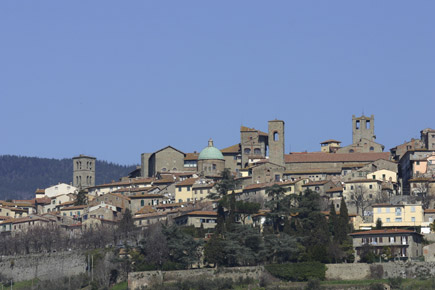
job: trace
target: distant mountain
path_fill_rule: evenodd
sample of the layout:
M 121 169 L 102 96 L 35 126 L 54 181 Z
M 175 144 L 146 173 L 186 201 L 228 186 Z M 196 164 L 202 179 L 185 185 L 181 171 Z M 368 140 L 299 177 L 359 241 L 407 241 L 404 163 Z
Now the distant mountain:
M 29 199 L 34 197 L 35 190 L 38 188 L 45 188 L 60 182 L 67 183 L 71 183 L 73 175 L 73 164 L 72 159 L 53 159 L 33 157 L 26 157 L 6 155 L 0 155 L 0 199 Z M 96 184 L 107 183 L 125 176 L 136 168 L 136 166 L 128 166 L 120 165 L 104 161 L 96 160 Z

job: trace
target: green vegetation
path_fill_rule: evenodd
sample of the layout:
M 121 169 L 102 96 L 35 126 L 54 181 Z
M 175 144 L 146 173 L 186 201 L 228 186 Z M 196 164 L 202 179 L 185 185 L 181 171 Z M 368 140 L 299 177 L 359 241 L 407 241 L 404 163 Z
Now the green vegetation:
M 109 289 L 111 290 L 127 290 L 128 288 L 128 283 L 129 282 L 126 281 L 116 284 Z
M 308 281 L 309 279 L 313 279 L 324 280 L 326 271 L 326 266 L 319 262 L 303 262 L 301 263 L 293 263 L 277 264 L 273 264 L 265 265 L 265 269 L 271 274 L 275 277 L 287 281 Z
M 28 199 L 34 197 L 34 193 L 37 188 L 45 188 L 56 184 L 60 182 L 68 183 L 72 182 L 73 167 L 73 163 L 71 159 L 55 159 L 2 155 L 0 158 L 0 199 Z M 137 166 L 128 166 L 118 165 L 104 161 L 96 160 L 96 184 L 107 183 L 116 180 L 134 170 Z

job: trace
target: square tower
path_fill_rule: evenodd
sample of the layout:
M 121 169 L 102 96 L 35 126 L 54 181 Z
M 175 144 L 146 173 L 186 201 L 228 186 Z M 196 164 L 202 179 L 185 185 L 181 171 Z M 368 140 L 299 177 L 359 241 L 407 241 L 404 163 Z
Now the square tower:
M 83 155 L 78 156 L 73 158 L 73 186 L 81 189 L 89 187 L 95 186 L 95 169 L 96 159 L 97 158 Z
M 285 164 L 284 156 L 285 144 L 284 127 L 285 123 L 281 120 L 273 120 L 268 122 L 268 131 L 269 137 L 268 136 L 269 153 L 269 161 L 276 164 L 284 166 Z
M 374 133 L 374 115 L 371 115 L 371 117 L 367 117 L 363 115 L 360 117 L 356 117 L 353 114 L 352 119 L 352 143 L 355 144 L 361 141 L 362 139 L 366 139 L 370 141 L 375 141 L 376 137 Z

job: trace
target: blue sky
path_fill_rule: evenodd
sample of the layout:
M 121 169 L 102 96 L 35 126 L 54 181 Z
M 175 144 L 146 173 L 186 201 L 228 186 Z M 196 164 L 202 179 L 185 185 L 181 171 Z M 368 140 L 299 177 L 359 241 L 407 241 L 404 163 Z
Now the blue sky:
M 435 1 L 142 1 L 28 1 L 2 0 L 0 4 L 0 154 L 66 158 L 82 153 L 122 164 L 140 163 L 140 153 L 153 152 L 169 144 L 185 152 L 201 151 L 211 136 L 219 149 L 238 143 L 240 124 L 267 131 L 267 121 L 276 118 L 286 121 L 286 151 L 319 151 L 320 142 L 331 138 L 341 140 L 344 146 L 351 143 L 351 115 L 375 114 L 375 131 L 378 142 L 390 148 L 418 135 L 421 129 L 435 126 Z

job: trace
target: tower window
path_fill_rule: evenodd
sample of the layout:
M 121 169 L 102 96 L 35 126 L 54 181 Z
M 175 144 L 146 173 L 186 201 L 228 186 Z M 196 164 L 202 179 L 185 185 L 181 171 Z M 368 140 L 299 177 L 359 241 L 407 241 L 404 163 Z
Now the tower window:
M 369 150 L 372 151 L 374 151 L 374 147 L 372 145 Z
M 351 149 L 350 148 L 349 153 L 354 153 L 354 151 L 355 150 Z
M 279 140 L 279 136 L 278 132 L 274 132 L 273 135 L 273 141 L 278 141 Z
M 365 124 L 366 124 L 366 129 L 370 129 L 370 120 L 367 120 Z
M 356 122 L 356 127 L 355 127 L 357 130 L 360 129 L 360 122 L 358 119 Z
M 250 154 L 251 150 L 249 148 L 245 148 L 244 151 L 245 154 Z
M 254 154 L 257 155 L 261 155 L 261 150 L 259 148 L 255 148 L 254 150 Z

